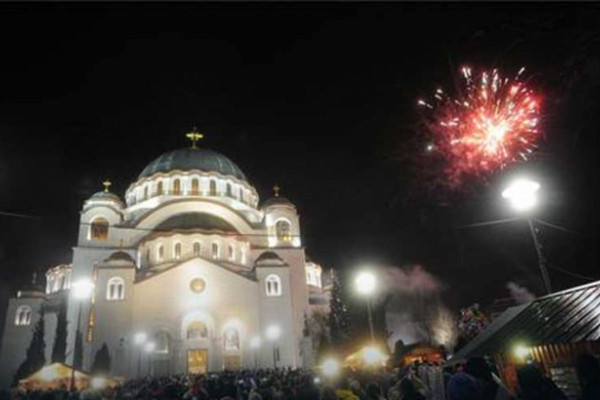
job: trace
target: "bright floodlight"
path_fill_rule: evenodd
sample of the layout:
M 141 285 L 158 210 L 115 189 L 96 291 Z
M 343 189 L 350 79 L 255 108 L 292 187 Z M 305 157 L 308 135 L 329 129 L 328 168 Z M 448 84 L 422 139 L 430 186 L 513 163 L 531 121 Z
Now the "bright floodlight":
M 91 384 L 92 388 L 97 389 L 101 389 L 105 388 L 107 383 L 106 378 L 97 376 L 99 377 L 93 377 L 91 380 Z
M 277 340 L 280 337 L 281 331 L 280 327 L 276 325 L 272 325 L 267 328 L 266 334 L 267 338 L 273 341 Z
M 526 346 L 522 345 L 516 345 L 513 350 L 516 357 L 520 359 L 523 359 L 529 355 L 529 350 Z
M 146 333 L 142 332 L 139 332 L 134 335 L 134 344 L 139 345 L 140 345 L 146 342 L 147 338 L 147 337 Z
M 260 347 L 261 345 L 261 340 L 259 336 L 254 336 L 256 337 L 252 337 L 250 341 L 250 347 L 254 349 L 256 349 Z
M 531 210 L 537 203 L 537 192 L 541 185 L 537 182 L 526 179 L 521 179 L 513 182 L 502 192 L 502 197 L 508 199 L 512 207 L 519 212 L 523 212 Z
M 157 345 L 153 342 L 149 342 L 145 344 L 144 350 L 148 353 L 150 353 L 154 351 L 156 346 Z
M 328 359 L 324 360 L 321 367 L 322 367 L 322 373 L 326 376 L 332 377 L 338 374 L 340 367 L 339 368 L 339 363 L 334 359 Z
M 363 359 L 365 363 L 369 365 L 373 365 L 378 363 L 382 363 L 385 359 L 385 357 L 383 353 L 377 348 L 372 346 L 368 346 L 370 347 L 366 347 L 363 351 Z
M 367 271 L 363 271 L 356 276 L 355 282 L 355 286 L 357 291 L 361 294 L 365 295 L 369 295 L 374 292 L 377 282 L 374 274 Z
M 87 279 L 81 279 L 71 285 L 73 292 L 73 296 L 77 299 L 82 300 L 91 297 L 94 288 L 94 284 L 91 280 Z

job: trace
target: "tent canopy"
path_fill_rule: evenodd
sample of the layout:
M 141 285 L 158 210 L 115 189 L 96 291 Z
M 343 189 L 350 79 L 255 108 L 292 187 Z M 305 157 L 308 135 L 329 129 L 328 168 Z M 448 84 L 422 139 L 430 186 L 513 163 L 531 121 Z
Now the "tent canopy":
M 460 362 L 475 356 L 491 355 L 509 350 L 518 344 L 530 347 L 549 344 L 571 343 L 587 341 L 595 341 L 600 339 L 600 280 L 592 283 L 576 287 L 539 298 L 527 304 L 508 309 L 462 349 L 452 358 L 450 362 Z

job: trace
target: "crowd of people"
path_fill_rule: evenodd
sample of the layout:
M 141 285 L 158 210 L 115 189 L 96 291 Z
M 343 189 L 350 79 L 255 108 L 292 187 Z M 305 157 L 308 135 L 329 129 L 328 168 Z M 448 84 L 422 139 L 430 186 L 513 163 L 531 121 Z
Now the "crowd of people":
M 273 369 L 217 373 L 201 375 L 180 375 L 146 378 L 127 381 L 115 387 L 98 389 L 86 389 L 80 392 L 69 392 L 66 387 L 50 391 L 32 391 L 16 390 L 1 393 L 0 400 L 510 400 L 568 400 L 567 396 L 534 364 L 526 364 L 517 370 L 518 389 L 515 394 L 502 383 L 492 365 L 482 358 L 472 358 L 465 363 L 446 367 L 423 364 L 395 370 L 344 370 L 335 376 L 325 377 L 316 372 L 296 369 Z M 577 400 L 600 400 L 600 365 L 597 358 L 587 355 L 578 358 L 577 369 L 581 390 Z

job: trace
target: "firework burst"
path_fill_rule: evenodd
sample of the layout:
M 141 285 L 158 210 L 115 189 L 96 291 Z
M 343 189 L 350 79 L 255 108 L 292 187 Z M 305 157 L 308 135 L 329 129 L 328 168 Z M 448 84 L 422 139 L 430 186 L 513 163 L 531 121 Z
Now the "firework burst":
M 540 136 L 539 125 L 541 98 L 521 80 L 524 67 L 511 79 L 502 77 L 498 70 L 484 71 L 475 76 L 470 68 L 465 67 L 461 71 L 461 78 L 456 97 L 450 96 L 440 89 L 435 92 L 432 101 L 419 100 L 418 104 L 426 110 L 426 124 L 429 137 L 424 150 L 431 155 L 436 154 L 443 159 L 443 170 L 448 183 L 453 186 L 460 185 L 466 178 L 486 176 L 515 162 L 527 160 L 534 151 Z

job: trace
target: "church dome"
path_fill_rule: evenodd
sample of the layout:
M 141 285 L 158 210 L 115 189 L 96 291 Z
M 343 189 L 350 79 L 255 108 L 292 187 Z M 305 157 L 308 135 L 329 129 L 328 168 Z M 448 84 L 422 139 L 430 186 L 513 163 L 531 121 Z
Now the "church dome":
M 216 172 L 222 175 L 231 176 L 244 181 L 247 181 L 246 177 L 239 167 L 227 157 L 217 152 L 208 149 L 190 148 L 185 148 L 164 153 L 146 166 L 137 179 L 145 178 L 160 172 L 168 172 L 174 170 L 188 171 L 193 170 L 199 170 L 207 172 Z
M 90 200 L 113 200 L 113 201 L 121 203 L 121 202 L 120 198 L 116 195 L 110 192 L 104 191 L 100 191 L 95 193 L 90 197 Z

